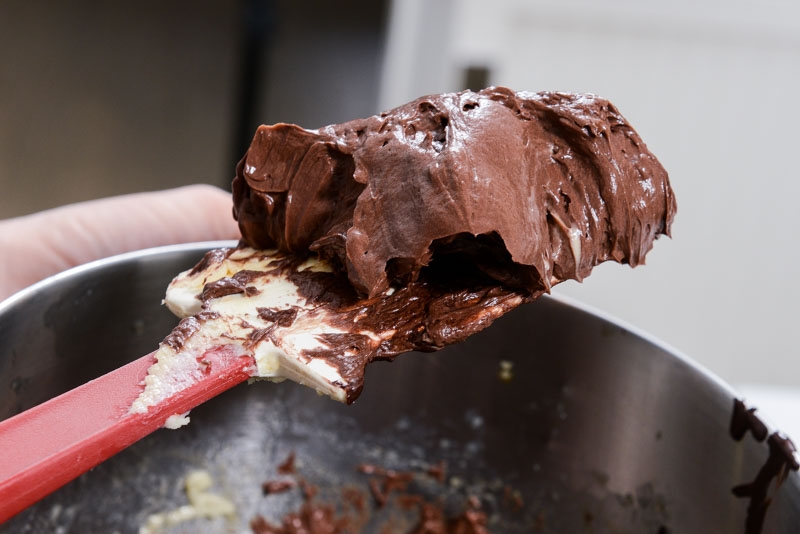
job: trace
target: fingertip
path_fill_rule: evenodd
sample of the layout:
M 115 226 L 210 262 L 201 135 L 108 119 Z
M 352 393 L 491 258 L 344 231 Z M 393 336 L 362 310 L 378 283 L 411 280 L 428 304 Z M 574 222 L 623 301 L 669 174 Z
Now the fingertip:
M 184 211 L 192 222 L 206 227 L 209 239 L 238 239 L 240 235 L 237 223 L 232 214 L 232 199 L 230 193 L 218 187 L 208 184 L 195 184 L 177 188 L 163 192 L 173 198 L 175 207 Z

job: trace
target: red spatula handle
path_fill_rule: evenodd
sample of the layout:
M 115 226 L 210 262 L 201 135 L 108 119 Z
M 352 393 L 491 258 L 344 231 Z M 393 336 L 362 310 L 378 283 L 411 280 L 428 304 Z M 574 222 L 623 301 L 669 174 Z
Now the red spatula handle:
M 163 426 L 169 416 L 186 412 L 224 391 L 246 380 L 252 374 L 253 360 L 248 356 L 237 356 L 225 348 L 217 348 L 206 353 L 203 359 L 207 373 L 171 398 L 152 407 L 145 414 L 129 414 L 129 408 L 142 391 L 147 370 L 156 360 L 151 354 L 0 423 L 0 522 L 4 521 L 128 446 Z

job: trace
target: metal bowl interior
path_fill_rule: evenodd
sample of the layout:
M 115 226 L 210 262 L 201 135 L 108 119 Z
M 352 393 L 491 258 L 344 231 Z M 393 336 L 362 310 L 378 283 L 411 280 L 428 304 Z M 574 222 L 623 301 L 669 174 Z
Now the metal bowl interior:
M 342 487 L 361 488 L 367 496 L 367 476 L 356 468 L 363 463 L 416 471 L 444 460 L 447 476 L 443 483 L 422 476 L 414 490 L 456 512 L 471 494 L 480 498 L 493 532 L 676 532 L 743 533 L 748 502 L 731 494 L 734 486 L 751 481 L 767 458 L 767 446 L 748 438 L 738 443 L 728 435 L 734 396 L 725 385 L 684 358 L 643 335 L 568 301 L 547 297 L 517 310 L 466 342 L 434 354 L 410 354 L 369 368 L 364 393 L 353 406 L 344 406 L 291 383 L 242 385 L 193 411 L 189 426 L 176 430 L 160 430 L 2 525 L 0 532 L 135 532 L 152 515 L 187 503 L 181 480 L 192 469 L 207 469 L 217 482 L 214 490 L 236 503 L 237 517 L 183 524 L 174 531 L 242 532 L 256 513 L 275 520 L 300 506 L 300 491 L 265 497 L 260 484 L 275 477 L 277 466 L 293 451 L 301 476 L 321 490 L 318 499 L 336 501 Z M 0 304 L 0 418 L 5 418 L 153 350 L 177 321 L 160 304 L 165 286 L 176 273 L 193 265 L 212 244 L 203 243 L 138 252 L 92 264 L 50 279 Z M 794 532 L 800 521 L 800 482 L 795 472 L 774 492 L 763 533 Z M 389 506 L 372 511 L 366 531 L 377 531 L 391 519 L 401 533 L 414 524 L 416 511 Z M 511 380 L 499 379 L 503 361 L 513 363 Z

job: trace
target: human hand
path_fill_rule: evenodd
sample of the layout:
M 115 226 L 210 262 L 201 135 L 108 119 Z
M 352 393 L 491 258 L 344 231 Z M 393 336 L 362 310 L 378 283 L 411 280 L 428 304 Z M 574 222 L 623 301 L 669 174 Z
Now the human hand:
M 186 242 L 225 239 L 238 239 L 240 234 L 232 213 L 232 201 L 229 193 L 209 185 L 194 185 L 163 191 L 125 195 L 73 204 L 25 216 L 0 221 L 0 301 L 17 291 L 42 279 L 74 266 L 116 254 L 156 246 Z

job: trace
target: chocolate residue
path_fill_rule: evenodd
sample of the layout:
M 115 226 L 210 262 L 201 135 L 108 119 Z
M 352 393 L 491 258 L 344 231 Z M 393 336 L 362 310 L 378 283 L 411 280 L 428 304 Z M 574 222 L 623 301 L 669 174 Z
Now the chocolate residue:
M 288 276 L 289 280 L 297 286 L 299 293 L 305 297 L 310 304 L 324 304 L 334 308 L 344 308 L 359 301 L 359 296 L 341 271 L 329 272 L 299 271 L 289 268 L 284 271 Z
M 277 472 L 281 474 L 292 474 L 296 473 L 296 467 L 295 463 L 296 457 L 294 452 L 291 452 L 283 462 L 277 466 Z
M 277 327 L 287 327 L 292 325 L 297 316 L 298 311 L 297 308 L 277 309 L 262 307 L 257 308 L 258 316 L 264 320 L 272 323 Z
M 517 512 L 521 511 L 524 507 L 524 501 L 520 492 L 514 489 L 510 486 L 506 485 L 503 490 L 503 502 L 514 511 Z
M 268 340 L 275 342 L 273 335 L 275 328 L 274 324 L 264 328 L 255 328 L 249 333 L 247 341 L 244 345 L 249 351 L 254 346 L 263 341 Z
M 336 509 L 333 505 L 315 502 L 318 489 L 303 478 L 298 477 L 264 481 L 262 485 L 262 493 L 267 496 L 288 491 L 296 487 L 300 488 L 304 502 L 298 511 L 285 515 L 279 525 L 271 523 L 267 519 L 260 515 L 253 518 L 250 523 L 251 530 L 256 534 L 341 534 L 353 532 L 353 524 L 348 516 L 337 514 Z M 278 473 L 284 475 L 297 475 L 296 456 L 293 451 L 275 468 Z
M 444 483 L 446 478 L 446 462 L 443 460 L 436 464 L 431 466 L 427 468 L 426 473 L 440 483 Z
M 306 502 L 301 507 L 299 511 L 285 516 L 280 525 L 273 525 L 262 516 L 257 516 L 249 523 L 254 534 L 341 534 L 352 532 L 346 519 L 338 518 L 333 506 L 316 503 Z
M 295 481 L 291 480 L 283 479 L 278 480 L 272 480 L 262 483 L 262 493 L 265 495 L 280 493 L 286 492 L 293 488 L 297 485 Z
M 199 298 L 204 302 L 210 299 L 218 298 L 229 295 L 243 293 L 247 296 L 252 296 L 260 292 L 257 288 L 249 285 L 253 280 L 263 275 L 265 273 L 258 271 L 243 270 L 238 272 L 231 277 L 226 277 L 206 284 Z M 203 261 L 211 261 L 204 257 Z
M 362 389 L 366 365 L 376 360 L 389 360 L 406 351 L 435 351 L 447 345 L 461 341 L 486 327 L 499 317 L 521 304 L 539 296 L 522 291 L 501 287 L 481 287 L 449 288 L 425 279 L 420 279 L 387 295 L 359 300 L 341 307 L 324 305 L 319 309 L 329 310 L 333 326 L 345 331 L 387 333 L 379 339 L 357 333 L 328 335 L 319 337 L 328 345 L 325 349 L 304 351 L 309 358 L 325 358 L 347 382 L 347 402 L 353 402 Z
M 420 523 L 412 530 L 410 534 L 490 534 L 486 527 L 487 521 L 486 515 L 479 509 L 470 508 L 466 509 L 462 515 L 452 519 L 446 519 L 441 508 L 431 503 L 426 503 L 422 505 Z
M 749 430 L 755 439 L 760 442 L 764 440 L 767 436 L 768 430 L 766 426 L 755 414 L 756 408 L 747 408 L 742 400 L 734 399 L 734 408 L 730 426 L 730 434 L 736 441 L 740 441 Z
M 795 456 L 796 448 L 793 442 L 787 437 L 778 432 L 773 432 L 767 436 L 767 427 L 755 414 L 756 408 L 748 409 L 742 401 L 735 399 L 733 412 L 730 426 L 730 435 L 739 442 L 749 430 L 758 442 L 762 442 L 766 439 L 769 451 L 767 459 L 752 482 L 736 486 L 731 490 L 736 497 L 748 497 L 750 501 L 748 506 L 745 527 L 745 534 L 757 534 L 761 533 L 768 508 L 774 498 L 768 493 L 774 479 L 776 492 L 788 475 L 790 470 L 799 471 L 800 465 Z
M 387 469 L 371 464 L 362 464 L 357 467 L 358 472 L 373 476 L 368 482 L 369 487 L 375 502 L 380 507 L 385 506 L 388 501 L 391 492 L 396 491 L 405 491 L 414 478 L 414 473 L 410 472 L 399 472 Z
M 503 87 L 481 90 L 424 97 L 379 115 L 311 131 L 287 124 L 260 126 L 233 179 L 234 212 L 246 244 L 259 249 L 272 248 L 302 256 L 314 251 L 345 271 L 350 283 L 362 295 L 375 297 L 393 285 L 404 285 L 419 278 L 423 269 L 438 261 L 468 265 L 497 284 L 534 292 L 547 291 L 555 281 L 584 278 L 599 263 L 609 259 L 634 266 L 641 263 L 657 235 L 669 233 L 676 206 L 666 172 L 612 103 L 593 95 L 515 92 Z
M 203 311 L 195 315 L 184 318 L 179 323 L 163 341 L 167 345 L 175 351 L 180 351 L 186 342 L 193 334 L 199 330 L 205 321 L 215 319 L 219 317 L 218 312 L 208 311 Z
M 266 339 L 278 344 L 278 340 L 273 336 L 274 332 L 277 328 L 288 327 L 292 325 L 297 317 L 298 311 L 296 308 L 276 309 L 260 307 L 257 310 L 258 316 L 266 321 L 272 321 L 269 325 L 264 328 L 255 328 L 249 333 L 246 345 L 248 349 Z
M 367 516 L 367 500 L 363 492 L 353 487 L 344 487 L 341 491 L 343 501 L 353 509 L 359 518 L 365 519 Z
M 281 329 L 306 325 L 323 324 L 333 332 L 316 335 L 323 347 L 302 350 L 299 355 L 310 359 L 321 358 L 335 368 L 343 380 L 342 388 L 347 402 L 354 402 L 363 387 L 365 367 L 374 360 L 389 360 L 402 353 L 410 351 L 434 351 L 460 341 L 485 328 L 496 319 L 516 307 L 539 296 L 544 290 L 533 293 L 526 289 L 505 287 L 468 266 L 445 268 L 441 262 L 433 262 L 418 279 L 376 297 L 360 297 L 353 289 L 344 273 L 299 270 L 300 258 L 289 258 L 250 251 L 245 254 L 249 261 L 263 258 L 263 271 L 244 270 L 234 275 L 206 284 L 202 294 L 204 310 L 210 309 L 213 299 L 242 292 L 258 277 L 267 285 L 272 278 L 288 278 L 295 286 L 298 293 L 312 308 L 282 308 L 258 307 L 255 311 L 267 325 L 256 327 L 249 323 L 240 323 L 243 328 L 249 329 L 244 345 L 248 350 L 262 341 L 269 341 L 278 346 L 282 345 Z
M 193 268 L 190 272 L 190 275 L 194 275 L 204 270 L 210 266 L 221 262 L 230 256 L 234 249 L 221 248 L 211 250 L 205 253 L 203 257 Z
M 474 496 L 468 497 L 463 511 L 453 517 L 447 517 L 441 503 L 428 501 L 424 496 L 409 489 L 416 476 L 423 475 L 437 479 L 439 474 L 443 472 L 444 464 L 440 463 L 420 473 L 409 471 L 397 471 L 372 464 L 361 464 L 355 469 L 369 476 L 368 485 L 373 495 L 375 504 L 379 508 L 386 505 L 391 493 L 394 503 L 410 511 L 417 510 L 419 515 L 413 527 L 409 530 L 409 523 L 398 523 L 393 519 L 381 526 L 380 532 L 397 532 L 399 528 L 410 534 L 489 534 L 487 514 L 482 511 L 480 499 Z M 254 534 L 296 534 L 337 533 L 344 532 L 355 534 L 362 532 L 370 514 L 363 492 L 350 486 L 342 487 L 340 512 L 335 505 L 315 502 L 317 488 L 301 477 L 296 484 L 303 488 L 303 503 L 298 511 L 287 514 L 279 525 L 271 523 L 259 514 L 249 523 Z M 295 458 L 291 455 L 292 465 Z M 265 495 L 272 493 L 265 490 Z
M 302 491 L 304 498 L 308 501 L 312 500 L 316 495 L 318 491 L 318 488 L 312 484 L 308 483 L 305 479 L 299 479 L 299 485 Z

